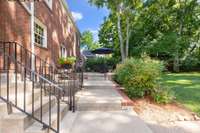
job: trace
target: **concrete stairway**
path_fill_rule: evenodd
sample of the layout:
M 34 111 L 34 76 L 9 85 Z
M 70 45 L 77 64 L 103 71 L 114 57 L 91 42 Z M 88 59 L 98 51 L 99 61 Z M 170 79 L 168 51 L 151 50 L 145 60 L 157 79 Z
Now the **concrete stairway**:
M 84 86 L 83 90 L 77 93 L 77 111 L 74 113 L 68 114 L 68 116 L 64 117 L 63 121 L 61 125 L 61 133 L 124 133 L 153 133 L 150 129 L 137 115 L 133 110 L 123 110 L 122 104 L 123 98 L 117 91 L 114 84 L 110 81 L 108 79 L 104 74 L 92 73 L 86 73 L 85 75 Z
M 42 127 L 44 126 L 38 122 L 34 120 L 29 116 L 13 107 L 12 110 L 11 114 L 8 114 L 7 104 L 5 102 L 1 101 L 0 102 L 0 133 L 50 133 L 51 131 L 46 128 Z M 34 90 L 34 116 L 39 119 L 40 119 L 41 111 L 41 89 L 36 87 Z M 42 106 L 42 112 L 43 116 L 42 118 L 44 122 L 48 124 L 49 122 L 49 97 L 44 95 L 44 91 L 42 91 L 43 97 L 42 96 L 43 101 Z M 32 86 L 32 82 L 28 81 L 27 80 L 26 87 L 26 111 L 32 113 Z M 57 104 L 56 99 L 53 95 L 51 98 L 51 112 L 52 116 L 51 120 L 51 124 L 56 128 L 57 120 Z M 18 96 L 17 101 L 18 105 L 22 110 L 24 106 L 24 91 L 23 82 L 18 82 L 17 84 L 18 88 L 17 95 Z M 10 97 L 10 101 L 15 102 L 15 84 L 14 82 L 10 82 L 9 87 L 10 87 L 10 91 L 9 93 Z M 67 113 L 69 109 L 68 105 L 65 103 L 61 103 L 60 110 L 60 115 L 62 120 Z M 1 82 L 1 90 L 0 92 L 2 97 L 6 98 L 7 94 L 6 87 L 7 86 L 5 82 Z
M 119 93 L 116 90 L 112 89 L 114 86 L 112 82 L 110 81 L 103 80 L 99 81 L 95 81 L 89 80 L 84 82 L 84 89 L 77 94 L 78 99 L 77 106 L 77 110 L 82 111 L 113 111 L 120 110 L 122 109 L 121 104 L 121 102 L 123 99 Z
M 153 133 L 146 125 L 137 115 L 134 111 L 130 110 L 123 110 L 122 104 L 123 98 L 114 88 L 115 87 L 112 82 L 108 80 L 101 74 L 86 74 L 88 80 L 85 80 L 83 90 L 77 93 L 76 97 L 77 101 L 77 111 L 74 113 L 68 111 L 68 107 L 65 103 L 61 104 L 60 112 L 61 120 L 61 129 L 60 133 L 124 133 Z M 25 114 L 13 108 L 12 114 L 8 114 L 7 107 L 4 102 L 0 102 L 0 133 L 54 133 L 49 130 L 39 123 L 35 121 Z M 34 113 L 39 119 L 40 115 L 40 93 L 41 95 L 40 89 L 36 87 L 35 92 L 35 97 L 34 99 L 35 105 Z M 42 105 L 43 111 L 43 120 L 48 124 L 49 116 L 49 101 L 48 97 L 44 96 Z M 56 117 L 57 110 L 57 105 L 55 97 L 51 97 L 51 109 L 52 115 L 51 124 L 56 127 L 57 120 Z M 30 82 L 27 82 L 28 87 L 27 92 L 27 96 L 26 98 L 28 102 L 26 103 L 27 111 L 31 111 L 32 95 L 31 91 L 32 85 Z M 11 83 L 10 86 L 13 90 L 9 91 L 14 102 L 14 84 Z M 23 98 L 19 98 L 18 102 L 20 106 L 23 106 Z M 23 96 L 23 88 L 21 91 L 19 88 L 19 97 Z M 6 92 L 1 92 L 2 95 L 6 96 Z M 24 88 L 18 83 L 20 87 Z
M 93 73 L 87 73 L 84 75 L 86 78 L 86 80 L 84 80 L 84 89 L 78 93 L 77 94 L 78 99 L 77 106 L 77 110 L 80 111 L 118 111 L 122 109 L 121 103 L 123 99 L 119 93 L 114 89 L 115 86 L 112 81 L 108 80 L 107 76 L 105 74 Z

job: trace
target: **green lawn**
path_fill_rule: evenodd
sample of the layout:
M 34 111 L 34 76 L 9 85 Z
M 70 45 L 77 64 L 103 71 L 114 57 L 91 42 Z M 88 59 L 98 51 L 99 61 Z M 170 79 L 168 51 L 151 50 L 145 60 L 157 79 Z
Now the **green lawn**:
M 195 112 L 200 116 L 200 73 L 180 73 L 178 74 L 167 74 L 163 76 L 163 80 L 164 84 L 170 87 L 175 92 L 176 100 L 182 104 L 187 108 Z

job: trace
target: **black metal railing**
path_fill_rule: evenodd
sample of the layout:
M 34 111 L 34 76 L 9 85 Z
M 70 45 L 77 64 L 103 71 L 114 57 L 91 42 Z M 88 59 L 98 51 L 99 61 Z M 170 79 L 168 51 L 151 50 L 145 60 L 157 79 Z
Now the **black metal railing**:
M 60 129 L 59 130 L 60 124 L 60 101 L 64 101 L 69 104 L 70 110 L 75 111 L 75 97 L 76 89 L 75 85 L 78 78 L 79 90 L 82 86 L 83 80 L 82 72 L 76 73 L 76 69 L 72 70 L 70 74 L 66 73 L 61 74 L 65 76 L 64 80 L 59 78 L 59 70 L 53 65 L 42 59 L 23 46 L 15 42 L 0 42 L 0 94 L 3 90 L 2 74 L 6 75 L 5 76 L 6 81 L 5 90 L 6 88 L 5 96 L 0 95 L 0 98 L 7 103 L 9 108 L 14 107 L 23 112 L 35 120 L 39 122 L 44 125 L 44 127 L 48 128 L 56 133 L 59 133 Z M 51 113 L 52 105 L 52 99 L 55 99 L 57 103 L 57 114 L 56 112 L 57 117 L 56 119 L 57 123 L 56 128 L 52 124 L 52 111 Z M 45 120 L 43 120 L 43 102 L 44 97 L 48 97 L 48 111 L 49 113 L 48 122 Z M 39 106 L 40 112 L 35 114 L 35 92 L 38 88 L 40 92 L 40 101 Z M 23 107 L 18 102 L 19 96 L 18 92 L 20 87 L 18 87 L 18 83 L 23 84 Z M 31 103 L 31 107 L 27 107 L 27 92 L 30 87 L 27 83 L 31 84 L 31 94 L 32 98 Z M 10 83 L 11 73 L 14 78 L 14 99 L 10 97 L 10 93 L 11 89 L 10 87 Z M 12 113 L 12 110 L 8 111 Z

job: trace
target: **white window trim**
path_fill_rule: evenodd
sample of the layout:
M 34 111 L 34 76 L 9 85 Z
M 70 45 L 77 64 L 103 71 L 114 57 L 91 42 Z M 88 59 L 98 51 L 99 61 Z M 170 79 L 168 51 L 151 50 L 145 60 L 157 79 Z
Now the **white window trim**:
M 43 42 L 44 46 L 40 46 L 42 45 L 36 43 L 34 39 L 34 43 L 38 46 L 43 48 L 47 48 L 47 28 L 39 19 L 35 18 L 34 23 L 38 24 L 40 26 L 44 29 L 44 38 Z M 35 30 L 34 33 L 35 35 Z
M 53 0 L 47 1 L 49 0 L 44 0 L 45 4 L 49 7 L 48 8 L 52 10 L 53 2 Z
M 60 53 L 61 51 L 60 57 L 63 58 L 63 57 L 66 58 L 67 56 L 67 48 L 63 45 L 61 43 L 60 47 L 61 49 Z M 64 51 L 63 52 L 63 50 L 64 50 Z
M 24 2 L 20 1 L 20 2 L 22 5 L 30 15 L 31 13 L 32 15 L 31 10 Z

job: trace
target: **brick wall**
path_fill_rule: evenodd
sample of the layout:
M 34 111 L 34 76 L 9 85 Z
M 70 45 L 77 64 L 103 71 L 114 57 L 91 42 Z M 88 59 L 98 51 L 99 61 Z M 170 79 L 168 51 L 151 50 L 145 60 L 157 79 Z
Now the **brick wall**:
M 24 45 L 26 48 L 30 49 L 30 16 L 26 11 L 18 2 L 9 2 L 5 0 L 0 0 L 0 40 L 3 41 L 15 41 L 19 43 Z
M 47 48 L 43 48 L 36 46 L 35 47 L 35 51 L 36 55 L 38 55 L 43 59 L 56 65 L 57 65 L 57 61 L 60 53 L 60 44 L 65 45 L 68 51 L 68 55 L 75 56 L 80 54 L 79 51 L 79 46 L 76 45 L 75 41 L 76 41 L 74 37 L 76 33 L 76 30 L 74 26 L 70 21 L 69 17 L 66 11 L 59 0 L 53 0 L 53 6 L 52 10 L 48 8 L 48 7 L 43 1 L 37 2 L 35 2 L 35 17 L 41 21 L 47 28 Z M 30 50 L 31 46 L 30 41 L 31 41 L 30 20 L 30 15 L 25 9 L 19 2 L 9 2 L 4 0 L 0 0 L 0 41 L 15 41 L 23 45 Z

